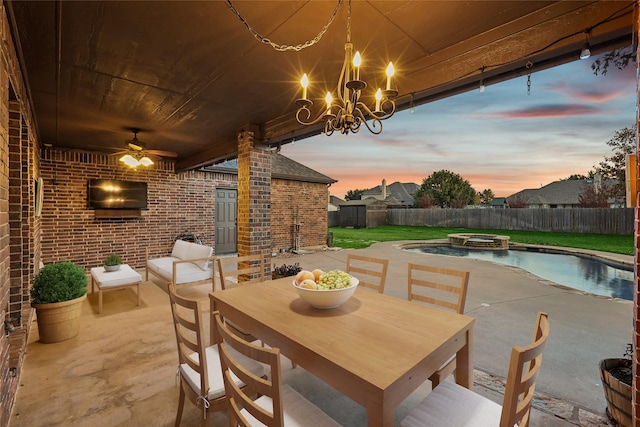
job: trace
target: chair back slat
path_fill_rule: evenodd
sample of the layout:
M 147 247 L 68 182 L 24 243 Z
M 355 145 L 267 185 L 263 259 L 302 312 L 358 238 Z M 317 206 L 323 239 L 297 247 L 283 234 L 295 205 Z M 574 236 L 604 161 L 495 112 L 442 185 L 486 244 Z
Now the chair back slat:
M 529 423 L 531 404 L 535 389 L 535 381 L 540 369 L 542 360 L 542 354 L 549 336 L 549 325 L 547 313 L 539 312 L 537 319 L 533 342 L 529 346 L 513 347 L 511 355 L 501 415 L 500 427 L 511 427 L 515 425 L 522 427 L 528 427 Z
M 266 266 L 264 254 L 255 254 L 237 257 L 217 258 L 218 270 L 222 290 L 238 286 L 265 281 L 265 268 Z
M 415 301 L 425 302 L 431 305 L 439 306 L 440 307 L 449 309 L 453 311 L 457 311 L 459 306 L 458 302 L 454 303 L 446 300 L 417 294 L 413 294 L 411 299 Z
M 203 327 L 201 303 L 197 300 L 188 299 L 178 295 L 174 284 L 171 281 L 168 286 L 175 334 L 176 336 L 180 364 L 186 363 L 192 369 L 197 372 L 200 378 L 200 387 L 202 394 L 206 396 L 209 390 L 207 362 L 205 349 L 206 347 L 203 335 Z
M 380 293 L 384 292 L 389 261 L 387 259 L 383 259 L 358 255 L 352 254 L 348 254 L 346 264 L 346 272 L 359 279 L 359 286 L 375 290 Z
M 218 312 L 213 315 L 215 332 L 214 336 L 218 345 L 226 393 L 228 397 L 228 415 L 230 419 L 230 425 L 246 427 L 252 425 L 241 413 L 242 408 L 267 427 L 282 427 L 284 423 L 284 415 L 281 388 L 282 384 L 280 360 L 280 353 L 278 349 L 261 347 L 241 339 L 230 330 Z M 231 353 L 231 348 L 250 358 L 267 365 L 271 372 L 271 380 L 260 377 L 245 369 Z M 260 395 L 270 397 L 272 404 L 271 413 L 255 403 L 251 396 L 246 394 L 246 389 L 251 389 Z M 232 380 L 232 374 L 238 377 L 248 388 L 242 389 Z
M 424 302 L 443 308 L 449 309 L 461 314 L 464 312 L 467 290 L 469 279 L 469 272 L 417 264 L 413 263 L 408 263 L 408 299 Z M 437 282 L 435 278 L 443 280 Z M 451 299 L 445 299 L 446 296 Z

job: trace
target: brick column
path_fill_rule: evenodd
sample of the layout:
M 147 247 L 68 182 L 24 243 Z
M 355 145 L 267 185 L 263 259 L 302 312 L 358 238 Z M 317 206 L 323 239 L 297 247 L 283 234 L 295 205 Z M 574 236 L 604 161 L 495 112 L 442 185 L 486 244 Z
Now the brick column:
M 271 248 L 271 153 L 267 150 L 263 150 L 255 147 L 253 132 L 243 131 L 238 134 L 238 213 L 237 217 L 238 255 L 242 256 L 260 253 L 266 256 L 270 256 Z M 266 262 L 267 272 L 270 271 L 270 262 Z

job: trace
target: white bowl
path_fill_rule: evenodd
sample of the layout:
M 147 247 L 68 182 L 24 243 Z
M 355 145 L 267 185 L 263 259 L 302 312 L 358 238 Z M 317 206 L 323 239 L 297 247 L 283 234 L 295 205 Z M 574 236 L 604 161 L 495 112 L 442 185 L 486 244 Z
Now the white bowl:
M 329 309 L 338 307 L 349 299 L 355 291 L 359 283 L 358 279 L 354 277 L 351 277 L 351 286 L 346 288 L 327 290 L 316 290 L 297 287 L 295 280 L 293 281 L 293 285 L 296 289 L 300 297 L 315 308 L 322 309 Z

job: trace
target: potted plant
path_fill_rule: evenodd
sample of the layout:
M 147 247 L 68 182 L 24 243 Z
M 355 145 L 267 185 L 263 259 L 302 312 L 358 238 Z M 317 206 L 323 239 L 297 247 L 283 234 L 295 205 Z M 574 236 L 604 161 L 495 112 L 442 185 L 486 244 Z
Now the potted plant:
M 35 275 L 31 291 L 32 305 L 36 311 L 40 341 L 44 343 L 53 343 L 63 341 L 77 336 L 79 331 L 81 308 L 87 292 L 87 276 L 82 268 L 71 262 L 61 262 L 47 265 Z
M 627 348 L 623 358 L 616 358 L 604 359 L 600 361 L 600 374 L 607 404 L 606 414 L 617 425 L 624 427 L 632 427 L 632 397 L 631 393 L 632 383 L 632 359 L 631 357 L 633 353 L 632 344 L 627 344 Z
M 294 276 L 301 271 L 301 268 L 297 262 L 293 265 L 289 265 L 283 264 L 282 266 L 276 267 L 274 264 L 272 272 L 272 280 L 285 277 Z
M 110 272 L 113 271 L 117 271 L 122 263 L 121 259 L 118 255 L 114 254 L 110 254 L 112 255 L 107 256 L 104 261 L 104 266 L 105 270 Z

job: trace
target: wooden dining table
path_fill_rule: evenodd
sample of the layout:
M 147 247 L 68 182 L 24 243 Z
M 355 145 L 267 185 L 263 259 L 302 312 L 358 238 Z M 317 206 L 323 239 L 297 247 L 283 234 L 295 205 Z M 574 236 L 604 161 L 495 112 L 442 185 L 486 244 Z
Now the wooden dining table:
M 289 277 L 210 293 L 211 308 L 270 346 L 279 348 L 281 353 L 306 370 L 367 409 L 367 426 L 393 426 L 396 407 L 452 356 L 456 354 L 456 383 L 471 389 L 473 382 L 472 346 L 474 318 L 358 288 L 350 299 L 339 307 L 327 310 L 314 308 L 300 298 L 292 283 L 293 278 Z

